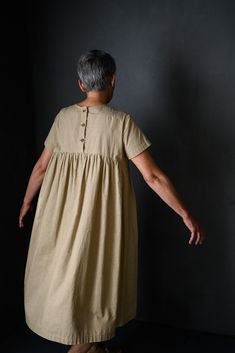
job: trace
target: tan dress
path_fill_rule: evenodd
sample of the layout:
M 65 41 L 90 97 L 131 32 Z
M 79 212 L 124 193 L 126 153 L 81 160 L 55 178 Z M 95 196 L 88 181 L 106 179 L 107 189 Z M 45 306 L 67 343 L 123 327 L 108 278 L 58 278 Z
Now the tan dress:
M 145 150 L 151 143 L 129 114 L 116 110 L 107 105 L 84 107 L 75 104 L 60 110 L 55 119 L 44 143 L 52 153 L 40 190 L 29 247 L 24 280 L 24 299 L 26 323 L 32 331 L 49 340 L 69 345 L 82 343 L 108 340 L 115 335 L 115 327 L 123 325 L 135 317 L 137 298 L 137 250 L 138 240 L 136 200 L 128 160 Z

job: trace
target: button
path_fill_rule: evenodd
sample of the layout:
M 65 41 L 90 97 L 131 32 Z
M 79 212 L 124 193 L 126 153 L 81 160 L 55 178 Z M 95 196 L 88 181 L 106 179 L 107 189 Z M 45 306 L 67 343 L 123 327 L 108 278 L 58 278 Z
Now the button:
M 83 109 L 83 112 L 86 112 L 86 109 Z
M 85 123 L 81 123 L 81 126 L 85 126 Z
M 83 138 L 79 140 L 82 142 L 84 142 L 86 140 Z

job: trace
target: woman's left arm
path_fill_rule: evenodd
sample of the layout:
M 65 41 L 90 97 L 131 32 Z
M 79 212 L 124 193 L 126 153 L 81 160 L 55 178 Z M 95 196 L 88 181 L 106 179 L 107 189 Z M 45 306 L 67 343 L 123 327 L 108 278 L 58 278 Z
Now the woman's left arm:
M 180 216 L 181 216 L 183 221 L 192 234 L 189 241 L 190 246 L 195 240 L 195 244 L 202 244 L 205 238 L 205 233 L 203 227 L 197 222 L 183 202 L 181 198 L 169 178 L 160 168 L 156 163 L 152 157 L 148 149 L 146 149 L 136 156 L 131 159 L 136 166 L 138 168 L 147 184 L 157 193 L 160 198 Z
M 36 163 L 32 171 L 28 184 L 24 198 L 22 206 L 20 210 L 19 221 L 19 227 L 23 227 L 24 226 L 23 219 L 32 206 L 31 205 L 33 199 L 39 190 L 43 180 L 45 172 L 46 172 L 47 166 L 51 157 L 52 153 L 50 150 L 45 147 L 40 157 Z

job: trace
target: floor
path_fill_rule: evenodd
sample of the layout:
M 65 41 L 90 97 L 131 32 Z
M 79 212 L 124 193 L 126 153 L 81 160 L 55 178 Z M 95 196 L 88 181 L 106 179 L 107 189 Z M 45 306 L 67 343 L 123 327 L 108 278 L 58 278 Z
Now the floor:
M 154 324 L 133 320 L 122 327 L 116 329 L 116 337 L 105 343 L 108 348 L 122 347 L 124 353 L 200 353 L 235 353 L 235 337 L 187 330 L 178 329 L 167 326 L 162 326 Z M 0 352 L 5 353 L 66 353 L 70 347 L 65 345 L 50 341 L 39 336 L 32 331 L 24 324 L 0 346 Z

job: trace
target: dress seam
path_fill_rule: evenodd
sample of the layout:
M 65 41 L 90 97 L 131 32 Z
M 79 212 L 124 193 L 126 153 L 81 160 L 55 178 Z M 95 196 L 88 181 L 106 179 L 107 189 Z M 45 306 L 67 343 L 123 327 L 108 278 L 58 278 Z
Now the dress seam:
M 95 153 L 78 152 L 62 151 L 60 151 L 54 150 L 52 154 L 53 155 L 57 155 L 61 154 L 62 155 L 76 156 L 89 157 L 100 157 L 104 159 L 107 159 L 115 161 L 115 162 L 120 161 L 125 161 L 126 158 L 121 156 L 114 157 L 102 155 L 102 154 L 97 153 L 93 154 Z

